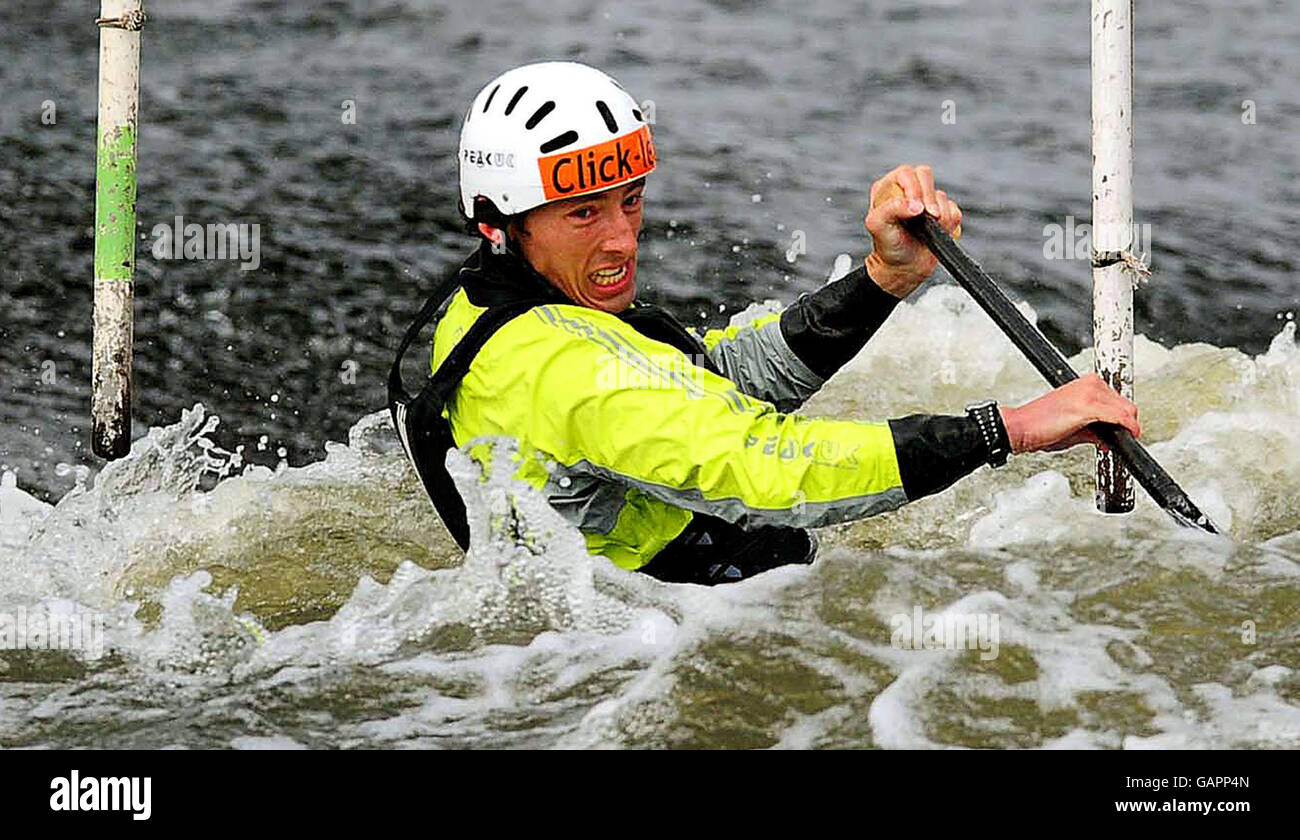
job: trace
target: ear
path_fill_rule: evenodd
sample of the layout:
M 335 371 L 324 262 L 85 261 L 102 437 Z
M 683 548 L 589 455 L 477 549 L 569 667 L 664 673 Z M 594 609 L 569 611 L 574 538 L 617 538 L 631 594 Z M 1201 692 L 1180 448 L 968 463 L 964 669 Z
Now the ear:
M 505 232 L 481 222 L 477 224 L 479 231 L 491 242 L 499 246 L 504 244 L 505 240 Z

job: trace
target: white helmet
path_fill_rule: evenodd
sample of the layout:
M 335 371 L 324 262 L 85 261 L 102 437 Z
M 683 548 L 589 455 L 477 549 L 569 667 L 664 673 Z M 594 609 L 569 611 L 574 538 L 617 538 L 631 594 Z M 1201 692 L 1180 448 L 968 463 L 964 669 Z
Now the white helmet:
M 480 196 L 491 200 L 503 215 L 512 215 L 558 200 L 613 188 L 642 177 L 655 168 L 655 155 L 650 132 L 635 100 L 611 77 L 589 66 L 573 62 L 543 62 L 511 69 L 487 84 L 473 100 L 462 128 L 458 155 L 461 201 L 465 215 L 474 220 L 474 199 Z

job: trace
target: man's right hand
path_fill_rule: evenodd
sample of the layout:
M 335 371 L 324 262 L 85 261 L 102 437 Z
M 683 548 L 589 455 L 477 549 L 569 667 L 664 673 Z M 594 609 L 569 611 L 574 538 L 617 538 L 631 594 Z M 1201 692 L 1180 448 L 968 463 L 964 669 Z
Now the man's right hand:
M 1123 426 L 1136 437 L 1140 436 L 1137 406 L 1120 395 L 1094 372 L 1068 383 L 1018 408 L 1000 407 L 1013 452 L 1057 451 L 1082 443 L 1103 444 L 1086 426 L 1094 422 L 1105 422 Z
M 954 239 L 960 239 L 962 213 L 957 204 L 942 190 L 936 189 L 932 169 L 929 165 L 901 165 L 874 182 L 870 189 L 870 207 L 864 223 L 873 240 L 873 250 L 864 261 L 868 274 L 877 285 L 895 297 L 905 298 L 928 278 L 938 264 L 937 259 L 924 244 L 912 237 L 903 226 L 903 221 L 928 211 Z

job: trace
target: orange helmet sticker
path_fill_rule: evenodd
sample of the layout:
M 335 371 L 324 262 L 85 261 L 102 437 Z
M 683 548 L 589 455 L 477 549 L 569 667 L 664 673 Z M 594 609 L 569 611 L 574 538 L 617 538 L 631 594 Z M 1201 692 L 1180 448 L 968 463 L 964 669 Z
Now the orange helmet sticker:
M 608 188 L 643 176 L 654 168 L 656 159 L 649 128 L 644 124 L 638 131 L 595 145 L 539 158 L 538 163 L 546 201 L 568 198 Z

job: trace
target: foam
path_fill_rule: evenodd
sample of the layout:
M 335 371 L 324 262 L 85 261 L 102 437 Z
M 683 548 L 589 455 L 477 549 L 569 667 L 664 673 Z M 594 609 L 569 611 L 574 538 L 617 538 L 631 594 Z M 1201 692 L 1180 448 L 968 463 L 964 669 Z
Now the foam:
M 510 480 L 511 446 L 496 441 L 487 479 L 470 459 L 453 452 L 448 465 L 467 502 L 473 543 L 463 557 L 438 522 L 382 411 L 357 420 L 346 443 L 328 442 L 326 460 L 302 467 L 250 467 L 215 443 L 216 418 L 199 405 L 135 443 L 131 455 L 82 481 L 54 506 L 33 499 L 8 472 L 0 480 L 0 610 L 22 606 L 97 610 L 105 616 L 107 655 L 95 661 L 74 650 L 49 658 L 0 650 L 0 744 L 18 746 L 565 746 L 812 746 L 1101 748 L 1295 746 L 1299 731 L 1293 657 L 1300 629 L 1287 624 L 1300 566 L 1300 359 L 1294 323 L 1287 323 L 1259 357 L 1202 344 L 1168 348 L 1137 338 L 1137 387 L 1150 450 L 1229 534 L 1218 538 L 1182 530 L 1140 493 L 1132 516 L 1102 516 L 1092 508 L 1089 452 L 1016 457 L 1002 470 L 981 469 L 946 492 L 871 520 L 824 530 L 822 560 L 718 588 L 666 585 L 587 555 L 581 538 L 532 489 Z M 1024 401 L 1046 390 L 1033 371 L 960 290 L 940 286 L 899 307 L 876 339 L 810 402 L 807 412 L 873 420 L 923 410 L 955 413 L 975 398 Z M 919 604 L 931 613 L 997 612 L 1003 637 L 999 659 L 983 665 L 962 651 L 898 650 L 889 645 L 889 617 Z M 1254 645 L 1234 640 L 1245 617 L 1260 625 Z M 756 303 L 739 320 L 771 310 Z

